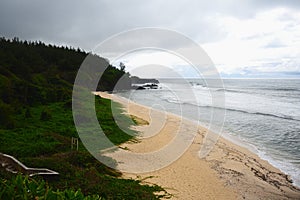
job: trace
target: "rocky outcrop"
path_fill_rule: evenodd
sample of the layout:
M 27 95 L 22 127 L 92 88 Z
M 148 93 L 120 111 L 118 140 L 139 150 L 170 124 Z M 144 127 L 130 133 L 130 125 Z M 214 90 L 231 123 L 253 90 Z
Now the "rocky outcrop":
M 160 82 L 156 79 L 150 79 L 140 78 L 136 76 L 131 76 L 133 77 L 130 77 L 132 85 L 133 84 L 142 84 L 153 83 L 157 84 Z

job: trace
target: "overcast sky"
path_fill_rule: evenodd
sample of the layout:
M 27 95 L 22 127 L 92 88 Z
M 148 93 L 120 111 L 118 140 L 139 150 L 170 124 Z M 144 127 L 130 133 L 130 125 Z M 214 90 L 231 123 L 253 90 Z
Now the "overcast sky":
M 0 0 L 0 35 L 10 38 L 17 36 L 21 39 L 32 40 L 39 40 L 49 43 L 79 47 L 87 51 L 94 49 L 96 45 L 114 34 L 134 28 L 145 27 L 157 27 L 166 28 L 180 32 L 198 43 L 210 56 L 220 73 L 225 77 L 300 77 L 300 0 L 213 0 L 208 1 L 192 0 L 154 0 L 150 1 L 132 0 L 88 0 L 84 1 L 74 0 L 46 1 L 42 0 Z M 130 67 L 140 64 L 138 60 L 146 60 L 146 54 L 143 59 L 138 59 L 137 55 L 126 58 L 125 63 Z M 179 68 L 182 63 L 172 61 L 168 63 Z M 151 57 L 151 59 L 161 59 L 162 55 L 157 53 L 157 57 Z

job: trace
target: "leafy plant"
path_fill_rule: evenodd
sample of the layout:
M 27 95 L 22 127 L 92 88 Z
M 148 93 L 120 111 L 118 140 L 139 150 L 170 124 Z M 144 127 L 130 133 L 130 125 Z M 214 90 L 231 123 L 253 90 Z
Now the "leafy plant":
M 102 198 L 98 195 L 90 195 L 86 196 L 82 193 L 80 189 L 78 190 L 66 189 L 61 191 L 57 189 L 56 191 L 51 187 L 43 180 L 38 180 L 38 181 L 31 179 L 27 176 L 18 175 L 10 180 L 1 179 L 0 186 L 0 199 L 16 199 L 29 200 L 33 199 L 46 200 L 66 200 L 70 199 L 75 200 L 101 200 Z

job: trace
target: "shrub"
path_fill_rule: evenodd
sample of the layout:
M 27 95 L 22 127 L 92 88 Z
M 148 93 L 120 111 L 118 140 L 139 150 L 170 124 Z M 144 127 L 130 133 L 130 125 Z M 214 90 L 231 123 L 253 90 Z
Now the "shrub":
M 41 113 L 40 120 L 45 121 L 47 121 L 51 119 L 52 118 L 51 111 L 50 110 L 46 108 L 47 109 L 44 109 Z
M 11 129 L 15 127 L 14 115 L 14 111 L 12 107 L 9 105 L 5 103 L 3 103 L 0 99 L 0 126 L 3 128 L 7 128 Z
M 30 113 L 30 109 L 28 106 L 25 111 L 25 118 L 31 118 L 32 116 L 31 111 Z
M 80 189 L 75 191 L 76 190 L 68 189 L 61 191 L 55 190 L 49 186 L 46 182 L 42 180 L 37 181 L 28 178 L 28 176 L 23 177 L 22 175 L 18 175 L 9 180 L 2 179 L 0 183 L 0 199 L 45 199 L 45 200 L 49 199 L 58 200 L 65 199 L 88 200 L 97 200 L 102 199 L 99 195 L 86 196 L 82 193 Z

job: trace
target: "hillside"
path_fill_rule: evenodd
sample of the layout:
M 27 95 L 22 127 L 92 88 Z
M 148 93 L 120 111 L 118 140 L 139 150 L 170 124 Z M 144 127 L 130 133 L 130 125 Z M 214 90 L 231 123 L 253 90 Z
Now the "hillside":
M 13 127 L 14 125 L 11 115 L 21 107 L 45 104 L 53 102 L 61 102 L 71 99 L 73 84 L 78 70 L 85 57 L 89 54 L 79 49 L 75 49 L 67 47 L 59 47 L 51 45 L 46 45 L 41 42 L 34 42 L 20 41 L 16 38 L 11 40 L 0 38 L 0 107 L 3 112 L 0 115 L 0 123 L 2 127 Z M 99 83 L 97 89 L 102 91 L 113 90 L 116 83 L 122 76 L 128 79 L 126 88 L 130 88 L 130 83 L 129 74 L 122 70 L 109 64 L 105 58 L 98 57 L 106 62 L 108 66 Z M 98 66 L 103 68 L 104 66 Z
M 47 45 L 41 42 L 34 42 L 20 41 L 16 38 L 12 40 L 1 38 L 0 45 L 0 152 L 14 156 L 27 166 L 47 168 L 59 172 L 59 179 L 45 181 L 52 191 L 70 191 L 81 191 L 83 195 L 97 195 L 106 199 L 156 199 L 166 195 L 165 191 L 157 185 L 147 185 L 135 180 L 127 180 L 120 178 L 121 173 L 105 166 L 99 162 L 89 154 L 81 142 L 79 142 L 79 151 L 70 149 L 71 137 L 78 137 L 73 120 L 71 105 L 71 98 L 74 79 L 82 62 L 88 54 L 80 49 Z M 104 132 L 113 143 L 118 144 L 134 139 L 131 135 L 125 134 L 116 124 L 113 119 L 111 109 L 111 101 L 95 97 L 95 104 L 98 120 L 101 124 Z M 28 187 L 29 182 L 36 185 L 44 184 L 40 177 L 27 178 L 19 178 L 0 167 L 1 182 L 0 187 L 0 199 L 7 198 L 17 198 L 10 189 L 16 187 Z M 128 88 L 130 88 L 130 75 L 123 70 L 109 64 L 98 85 L 98 90 L 112 90 L 115 84 L 122 76 L 128 79 Z M 132 123 L 129 117 L 122 114 L 121 106 L 116 104 L 119 109 L 118 116 L 128 128 Z M 164 195 L 158 196 L 153 193 L 162 191 Z M 127 129 L 135 135 L 134 131 Z M 19 190 L 20 194 L 25 190 Z M 16 180 L 22 181 L 17 184 Z M 107 62 L 107 60 L 99 57 Z

